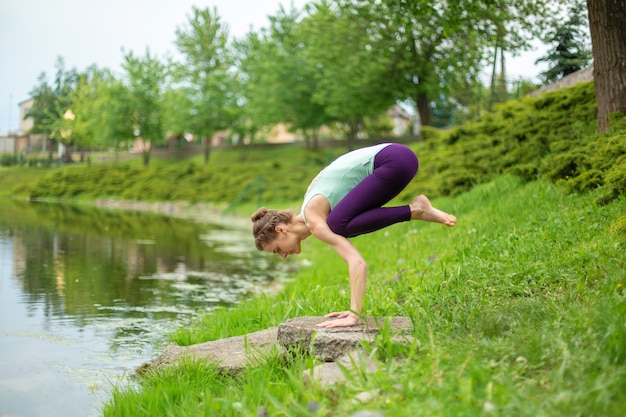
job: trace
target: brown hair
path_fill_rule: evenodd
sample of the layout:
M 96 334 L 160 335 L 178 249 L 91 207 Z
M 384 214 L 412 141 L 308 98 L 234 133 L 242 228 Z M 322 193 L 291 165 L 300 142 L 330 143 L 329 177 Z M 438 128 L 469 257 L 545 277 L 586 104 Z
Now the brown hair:
M 263 250 L 263 246 L 273 241 L 277 237 L 278 233 L 275 229 L 276 226 L 280 224 L 289 224 L 292 220 L 294 216 L 290 210 L 269 210 L 264 207 L 260 207 L 251 217 L 251 221 L 253 222 L 253 233 L 255 240 L 255 245 L 258 250 Z

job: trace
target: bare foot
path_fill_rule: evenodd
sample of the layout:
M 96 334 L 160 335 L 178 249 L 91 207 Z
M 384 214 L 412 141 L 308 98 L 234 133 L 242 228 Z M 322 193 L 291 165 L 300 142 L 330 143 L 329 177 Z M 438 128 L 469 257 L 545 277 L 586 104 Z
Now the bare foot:
M 411 211 L 411 220 L 421 220 L 423 221 L 440 223 L 450 227 L 454 226 L 456 223 L 456 217 L 433 207 L 427 197 L 423 195 L 416 196 L 410 205 Z

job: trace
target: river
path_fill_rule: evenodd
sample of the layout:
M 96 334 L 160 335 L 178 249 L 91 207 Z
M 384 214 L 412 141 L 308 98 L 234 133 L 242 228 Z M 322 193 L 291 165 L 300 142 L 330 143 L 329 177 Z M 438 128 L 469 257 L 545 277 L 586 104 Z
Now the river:
M 290 270 L 290 264 L 255 250 L 248 227 L 201 223 L 146 212 L 126 211 L 110 211 L 82 206 L 0 200 L 0 416 L 43 417 L 98 417 L 103 403 L 108 400 L 113 386 L 126 382 L 136 367 L 154 357 L 173 330 L 217 306 L 230 306 L 285 279 Z

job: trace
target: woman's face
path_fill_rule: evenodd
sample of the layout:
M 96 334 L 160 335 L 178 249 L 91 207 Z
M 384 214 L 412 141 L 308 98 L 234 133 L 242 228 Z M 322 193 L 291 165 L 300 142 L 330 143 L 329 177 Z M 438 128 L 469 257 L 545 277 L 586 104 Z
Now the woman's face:
M 289 232 L 287 228 L 279 224 L 276 228 L 278 234 L 275 240 L 263 247 L 265 251 L 278 254 L 283 258 L 285 258 L 290 255 L 299 254 L 301 250 L 300 241 L 294 232 Z

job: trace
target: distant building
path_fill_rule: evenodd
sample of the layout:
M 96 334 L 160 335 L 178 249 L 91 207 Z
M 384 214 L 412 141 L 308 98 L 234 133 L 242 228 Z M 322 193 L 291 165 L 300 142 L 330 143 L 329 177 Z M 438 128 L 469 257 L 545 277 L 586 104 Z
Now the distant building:
M 38 134 L 34 135 L 29 133 L 33 127 L 34 123 L 33 119 L 27 116 L 34 103 L 34 99 L 30 98 L 19 103 L 20 115 L 20 124 L 18 132 L 8 132 L 4 134 L 0 134 L 0 154 L 16 154 L 34 152 L 42 152 L 46 151 L 46 147 L 47 141 L 45 135 Z
M 19 103 L 18 103 L 20 111 L 20 132 L 25 133 L 29 133 L 31 129 L 32 129 L 34 125 L 34 121 L 32 117 L 27 117 L 29 111 L 34 104 L 34 98 L 30 98 Z
M 12 132 L 0 134 L 0 154 L 14 154 L 21 153 L 29 149 L 29 135 L 19 135 Z
M 0 154 L 11 154 L 15 153 L 15 141 L 14 137 L 11 133 L 5 132 L 0 132 Z
M 284 123 L 279 123 L 271 128 L 267 133 L 267 143 L 294 143 L 297 139 L 297 135 L 293 133 L 288 130 L 288 126 Z
M 410 113 L 397 103 L 394 106 L 390 107 L 387 113 L 392 120 L 393 128 L 392 135 L 398 137 L 409 135 L 420 135 L 420 126 L 419 117 Z
M 30 98 L 19 103 L 18 104 L 20 111 L 20 123 L 18 132 L 10 132 L 0 137 L 0 154 L 5 153 L 17 154 L 21 153 L 38 152 L 45 152 L 47 141 L 45 135 L 39 134 L 31 134 L 30 132 L 34 125 L 34 121 L 31 117 L 27 117 L 29 111 L 32 107 L 34 103 L 34 98 Z

